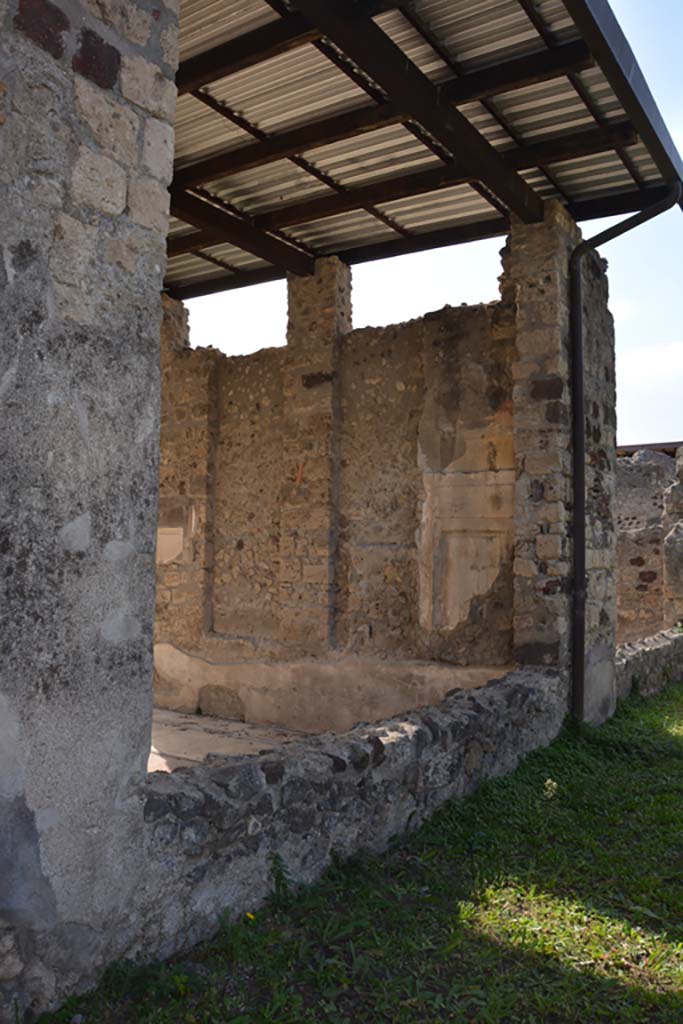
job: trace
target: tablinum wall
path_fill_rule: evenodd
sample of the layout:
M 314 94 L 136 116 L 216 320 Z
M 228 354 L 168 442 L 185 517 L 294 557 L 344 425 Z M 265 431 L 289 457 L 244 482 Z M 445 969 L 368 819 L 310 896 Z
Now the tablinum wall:
M 510 664 L 512 652 L 512 583 L 515 464 L 512 429 L 513 316 L 503 303 L 446 309 L 407 324 L 350 331 L 339 336 L 333 369 L 317 369 L 318 352 L 312 350 L 303 366 L 297 348 L 266 349 L 251 356 L 228 358 L 213 350 L 189 349 L 182 307 L 166 299 L 162 351 L 163 396 L 156 643 L 169 644 L 212 661 L 279 660 L 351 654 L 374 658 L 436 660 L 464 666 Z M 328 605 L 324 623 L 310 618 L 309 602 L 317 587 Z M 291 425 L 298 406 L 307 432 Z M 293 398 L 285 393 L 295 376 L 298 392 Z

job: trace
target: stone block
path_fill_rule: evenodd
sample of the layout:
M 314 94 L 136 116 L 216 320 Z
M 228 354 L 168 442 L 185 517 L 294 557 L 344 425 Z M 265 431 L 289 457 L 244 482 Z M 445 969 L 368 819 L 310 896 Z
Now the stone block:
M 564 549 L 563 539 L 560 535 L 554 534 L 539 534 L 536 539 L 536 550 L 537 556 L 540 560 L 545 561 L 559 560 L 563 557 Z
M 170 195 L 166 187 L 155 179 L 147 177 L 140 177 L 131 180 L 128 190 L 128 213 L 132 219 L 143 227 L 162 232 L 167 230 L 170 200 Z
M 134 166 L 137 161 L 137 148 L 139 120 L 133 111 L 107 96 L 103 91 L 82 78 L 76 78 L 75 91 L 78 111 L 87 125 L 93 140 L 104 152 L 126 166 Z
M 64 55 L 65 45 L 65 39 L 70 27 L 70 23 L 65 13 L 49 0 L 19 0 L 18 11 L 14 19 L 14 25 L 17 30 L 26 36 L 56 59 L 60 59 Z
M 169 123 L 153 118 L 149 118 L 145 121 L 143 143 L 143 163 L 150 173 L 166 185 L 170 183 L 173 172 L 174 138 L 173 128 Z
M 77 49 L 72 60 L 72 66 L 73 70 L 91 80 L 98 86 L 104 89 L 112 89 L 118 78 L 121 61 L 120 53 L 115 47 L 106 42 L 99 34 L 88 28 L 83 28 L 79 35 Z
M 121 90 L 126 99 L 150 113 L 172 124 L 175 112 L 176 92 L 175 84 L 161 73 L 158 67 L 140 56 L 132 57 L 124 57 L 121 72 Z
M 71 179 L 71 192 L 73 201 L 77 204 L 105 213 L 115 215 L 122 213 L 126 205 L 126 189 L 127 181 L 125 171 L 110 158 L 92 151 L 85 146 L 81 146 Z
M 153 19 L 152 14 L 136 3 L 132 3 L 128 0 L 84 0 L 87 7 L 96 17 L 132 43 L 141 46 L 145 46 L 149 40 Z

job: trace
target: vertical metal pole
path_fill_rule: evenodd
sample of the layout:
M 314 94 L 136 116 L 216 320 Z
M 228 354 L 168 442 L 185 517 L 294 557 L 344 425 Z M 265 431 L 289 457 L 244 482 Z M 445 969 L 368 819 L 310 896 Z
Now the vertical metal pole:
M 585 701 L 585 637 L 586 571 L 585 412 L 583 285 L 583 260 L 588 252 L 620 236 L 665 212 L 677 204 L 683 194 L 683 186 L 678 181 L 670 189 L 666 197 L 648 208 L 577 246 L 570 257 L 570 329 L 571 351 L 573 508 L 572 662 L 572 715 L 579 721 L 584 721 Z

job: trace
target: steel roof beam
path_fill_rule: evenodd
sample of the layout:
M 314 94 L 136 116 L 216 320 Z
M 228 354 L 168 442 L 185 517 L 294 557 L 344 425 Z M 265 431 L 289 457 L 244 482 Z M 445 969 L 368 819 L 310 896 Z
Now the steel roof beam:
M 211 157 L 175 170 L 174 187 L 182 189 L 254 168 L 338 141 L 401 122 L 403 114 L 392 104 L 387 103 L 380 106 L 364 107 L 322 120 L 307 124 L 256 143 Z
M 683 181 L 683 163 L 629 44 L 607 0 L 564 0 L 565 6 L 591 50 L 605 76 L 635 127 L 666 182 Z
M 452 107 L 437 88 L 375 22 L 345 0 L 296 0 L 299 10 L 322 28 L 323 33 L 380 86 L 389 98 L 412 120 L 421 126 L 446 152 L 445 162 L 455 159 L 469 177 L 484 184 L 497 198 L 525 222 L 539 222 L 543 216 L 542 200 L 528 184 L 508 167 L 494 148 L 461 113 Z
M 350 189 L 342 193 L 322 196 L 277 208 L 253 218 L 253 223 L 264 231 L 305 223 L 346 212 L 431 192 L 468 182 L 456 165 L 435 167 L 408 175 L 387 178 L 369 185 Z M 630 123 L 621 123 L 606 129 L 594 129 L 571 134 L 536 144 L 503 151 L 502 156 L 510 167 L 519 170 L 576 159 L 622 146 L 635 144 L 637 136 Z M 212 234 L 199 232 L 168 240 L 168 256 L 173 257 L 215 243 Z
M 368 106 L 306 125 L 272 137 L 265 142 L 215 155 L 177 169 L 175 183 L 181 188 L 198 184 L 348 138 L 360 133 L 398 123 L 405 114 L 395 106 L 383 104 Z M 586 66 L 587 51 L 584 45 L 573 43 L 512 60 L 467 75 L 438 87 L 441 95 L 450 102 L 462 104 L 490 96 L 494 87 L 497 92 L 511 91 L 567 74 L 573 69 Z
M 214 243 L 229 243 L 283 269 L 299 275 L 307 275 L 313 272 L 313 259 L 302 251 L 256 228 L 250 224 L 203 200 L 187 194 L 173 191 L 171 197 L 171 213 L 177 218 L 213 236 Z
M 551 50 L 546 49 L 465 74 L 440 86 L 440 93 L 456 105 L 476 100 L 483 100 L 506 92 L 539 84 L 545 81 L 588 68 L 595 63 L 587 45 L 582 40 L 559 46 Z
M 471 224 L 444 228 L 418 234 L 408 239 L 403 238 L 364 245 L 335 253 L 348 264 L 355 264 L 417 251 L 421 251 L 505 235 L 509 229 L 505 218 L 491 218 Z M 658 186 L 642 190 L 635 190 L 615 196 L 609 195 L 571 204 L 569 210 L 578 222 L 642 210 L 662 198 L 669 189 Z M 283 278 L 284 272 L 270 269 L 248 271 L 233 275 L 220 275 L 186 285 L 169 285 L 168 290 L 174 297 L 185 299 Z
M 401 238 L 339 251 L 335 253 L 342 261 L 350 264 L 366 262 L 399 254 L 418 251 L 505 235 L 508 229 L 507 220 L 498 217 L 472 224 L 456 226 L 420 234 L 410 238 Z M 173 297 L 185 300 L 221 291 L 229 290 L 284 278 L 284 272 L 258 270 L 219 275 L 186 285 L 168 285 L 167 290 Z
M 176 75 L 176 83 L 179 96 L 188 93 L 212 82 L 221 79 L 266 60 L 320 39 L 322 35 L 321 30 L 303 15 L 293 14 L 269 22 L 258 28 L 229 40 L 181 62 Z M 396 0 L 366 0 L 362 9 L 370 16 L 396 7 Z
M 634 189 L 626 192 L 595 197 L 587 200 L 580 200 L 570 204 L 569 209 L 576 221 L 580 221 L 620 215 L 643 210 L 664 198 L 669 190 L 666 186 L 652 186 L 644 189 Z

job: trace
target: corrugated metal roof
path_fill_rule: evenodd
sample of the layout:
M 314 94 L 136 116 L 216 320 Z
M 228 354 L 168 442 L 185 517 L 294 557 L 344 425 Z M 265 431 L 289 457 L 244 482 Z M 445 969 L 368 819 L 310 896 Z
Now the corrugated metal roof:
M 260 140 L 280 137 L 304 126 L 374 105 L 383 94 L 328 42 L 303 44 L 202 86 L 213 107 L 191 93 L 179 97 L 176 125 L 176 166 L 186 167 L 215 154 L 236 154 Z M 604 19 L 605 0 L 407 0 L 376 16 L 375 22 L 435 85 L 506 61 L 584 38 L 585 22 L 576 12 L 577 5 Z M 409 122 L 382 127 L 322 145 L 302 146 L 291 156 L 235 173 L 222 173 L 203 183 L 202 197 L 213 196 L 245 221 L 290 205 L 443 166 L 444 154 L 417 125 Z M 458 110 L 494 147 L 502 152 L 630 121 L 614 71 L 602 58 L 593 67 L 459 106 Z M 373 204 L 289 226 L 277 234 L 318 253 L 342 252 L 434 232 L 499 221 L 501 209 L 468 185 L 458 185 Z M 571 204 L 598 197 L 615 197 L 672 180 L 647 126 L 647 144 L 642 137 L 623 147 L 572 158 L 570 154 L 542 168 L 526 168 L 519 174 L 543 199 L 555 196 Z M 276 0 L 181 0 L 181 61 L 278 21 L 287 8 Z M 226 272 L 209 260 L 219 260 L 235 269 L 234 279 L 248 284 L 248 273 L 269 267 L 263 259 L 214 237 L 200 249 L 209 259 L 187 252 L 170 258 L 166 282 L 180 294 L 203 283 L 227 283 Z M 195 230 L 175 219 L 169 235 L 175 241 Z

